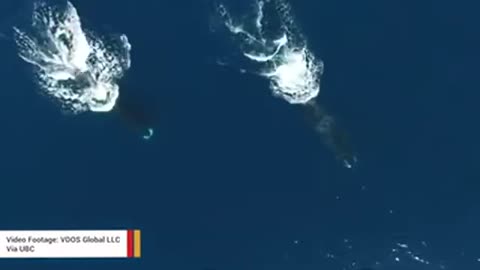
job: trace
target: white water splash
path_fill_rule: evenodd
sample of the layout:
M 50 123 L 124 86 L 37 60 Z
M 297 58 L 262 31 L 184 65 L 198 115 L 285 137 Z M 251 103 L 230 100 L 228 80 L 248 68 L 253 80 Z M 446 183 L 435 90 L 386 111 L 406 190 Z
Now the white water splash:
M 357 158 L 351 146 L 346 133 L 338 124 L 334 117 L 314 101 L 320 91 L 320 81 L 324 67 L 323 61 L 316 59 L 314 55 L 309 49 L 305 38 L 297 26 L 291 12 L 290 5 L 284 0 L 254 0 L 254 14 L 247 13 L 241 16 L 232 16 L 233 13 L 222 4 L 216 6 L 217 19 L 213 25 L 225 30 L 234 43 L 240 50 L 242 60 L 247 60 L 247 67 L 239 69 L 243 73 L 252 73 L 267 78 L 270 83 L 270 87 L 274 95 L 283 99 L 292 104 L 302 104 L 315 130 L 320 136 L 324 144 L 331 150 L 344 167 L 352 169 L 357 162 Z M 226 61 L 216 62 L 221 65 L 226 65 Z M 260 66 L 259 70 L 253 66 Z
M 253 22 L 235 22 L 226 7 L 222 4 L 217 5 L 217 11 L 227 29 L 239 41 L 242 52 L 245 57 L 255 62 L 262 64 L 262 70 L 258 74 L 269 79 L 271 88 L 274 94 L 293 104 L 304 104 L 313 99 L 320 93 L 320 78 L 323 72 L 323 62 L 315 58 L 307 47 L 305 39 L 296 26 L 290 11 L 290 5 L 285 0 L 256 0 L 256 12 L 252 30 L 248 30 L 246 25 Z M 280 22 L 277 28 L 273 31 L 269 28 L 271 16 L 265 16 L 265 8 L 272 8 Z M 277 33 L 270 35 L 266 33 L 277 31 Z
M 76 9 L 69 1 L 65 7 L 50 5 L 43 1 L 34 3 L 31 29 L 25 30 L 14 27 L 15 39 L 19 52 L 19 56 L 34 67 L 35 76 L 40 87 L 46 94 L 61 104 L 62 108 L 69 112 L 78 113 L 87 111 L 100 112 L 106 112 L 112 110 L 119 95 L 119 87 L 117 82 L 130 66 L 130 51 L 131 47 L 125 35 L 119 35 L 106 38 L 101 38 L 92 32 L 82 28 L 81 22 Z

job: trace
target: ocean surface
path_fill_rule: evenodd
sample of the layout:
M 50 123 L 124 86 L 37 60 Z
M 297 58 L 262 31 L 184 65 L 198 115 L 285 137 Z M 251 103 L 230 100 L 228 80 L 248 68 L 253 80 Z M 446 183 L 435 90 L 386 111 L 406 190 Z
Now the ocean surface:
M 8 32 L 15 23 L 29 18 L 32 1 L 3 0 L 0 4 L 0 53 L 1 100 L 0 169 L 0 229 L 93 229 L 138 228 L 142 230 L 142 258 L 137 260 L 52 260 L 0 260 L 0 269 L 62 269 L 277 270 L 429 270 L 438 269 L 469 270 L 480 269 L 479 228 L 480 197 L 478 105 L 480 29 L 479 4 L 406 1 L 290 1 L 296 20 L 313 52 L 325 65 L 318 101 L 330 111 L 348 132 L 358 157 L 358 163 L 354 169 L 343 168 L 306 122 L 301 109 L 273 96 L 265 79 L 216 64 L 222 49 L 221 37 L 212 34 L 212 2 L 205 0 L 155 1 L 139 0 L 72 1 L 85 26 L 93 30 L 126 34 L 132 46 L 132 65 L 120 82 L 120 95 L 142 110 L 153 124 L 156 135 L 149 141 L 143 140 L 115 113 L 63 114 L 56 105 L 38 91 L 29 65 L 20 59 Z M 223 0 L 225 4 L 249 6 L 246 1 Z

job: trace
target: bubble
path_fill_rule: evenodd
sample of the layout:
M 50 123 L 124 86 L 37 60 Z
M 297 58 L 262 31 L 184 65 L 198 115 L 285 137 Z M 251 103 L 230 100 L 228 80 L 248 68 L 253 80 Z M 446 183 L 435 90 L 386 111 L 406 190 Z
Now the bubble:
M 33 66 L 36 80 L 42 92 L 56 101 L 68 112 L 79 113 L 87 111 L 100 112 L 106 112 L 112 110 L 119 95 L 119 87 L 117 82 L 130 67 L 130 54 L 131 46 L 126 35 L 113 35 L 106 37 L 100 37 L 92 31 L 86 30 L 82 27 L 81 21 L 76 9 L 71 3 L 67 2 L 65 7 L 50 5 L 43 1 L 37 1 L 34 5 L 31 25 L 24 30 L 14 26 L 14 36 L 20 58 Z

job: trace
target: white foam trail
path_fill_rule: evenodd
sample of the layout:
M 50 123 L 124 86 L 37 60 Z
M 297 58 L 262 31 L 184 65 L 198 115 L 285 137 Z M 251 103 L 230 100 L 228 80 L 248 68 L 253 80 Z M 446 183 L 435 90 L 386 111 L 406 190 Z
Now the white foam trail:
M 239 17 L 238 21 L 223 4 L 216 5 L 216 9 L 222 30 L 226 29 L 227 33 L 239 48 L 243 59 L 247 60 L 249 67 L 239 69 L 243 73 L 253 73 L 269 79 L 271 89 L 274 95 L 283 99 L 292 104 L 302 104 L 314 126 L 316 133 L 319 134 L 324 143 L 335 155 L 345 168 L 352 169 L 357 162 L 357 158 L 350 144 L 345 131 L 337 124 L 335 118 L 314 101 L 320 91 L 320 81 L 324 67 L 323 61 L 316 59 L 314 55 L 309 49 L 305 38 L 297 26 L 291 13 L 291 9 L 286 0 L 254 0 L 255 6 L 253 19 L 250 13 Z M 261 66 L 259 71 L 251 66 Z M 226 62 L 218 62 L 223 66 Z
M 131 47 L 125 35 L 118 35 L 107 38 L 101 38 L 91 31 L 83 29 L 76 8 L 68 1 L 65 7 L 49 5 L 44 1 L 34 2 L 34 9 L 32 19 L 31 29 L 25 30 L 14 27 L 15 39 L 19 52 L 19 56 L 25 61 L 33 65 L 38 84 L 45 93 L 59 102 L 65 110 L 75 113 L 80 113 L 85 111 L 104 112 L 112 110 L 119 95 L 119 87 L 117 82 L 130 66 L 130 51 Z
M 250 22 L 235 22 L 226 7 L 222 4 L 218 5 L 217 10 L 226 27 L 235 38 L 239 40 L 241 50 L 244 56 L 251 60 L 262 64 L 262 69 L 258 74 L 267 78 L 270 80 L 270 86 L 274 94 L 293 104 L 304 104 L 313 99 L 319 94 L 320 88 L 320 78 L 323 72 L 323 62 L 315 57 L 308 48 L 306 40 L 298 29 L 291 14 L 289 4 L 283 0 L 256 0 L 256 14 L 252 29 L 248 30 L 246 26 Z M 263 26 L 271 16 L 266 16 L 264 10 L 266 7 L 273 8 L 281 24 L 274 30 L 281 33 L 280 35 L 268 34 L 271 30 Z

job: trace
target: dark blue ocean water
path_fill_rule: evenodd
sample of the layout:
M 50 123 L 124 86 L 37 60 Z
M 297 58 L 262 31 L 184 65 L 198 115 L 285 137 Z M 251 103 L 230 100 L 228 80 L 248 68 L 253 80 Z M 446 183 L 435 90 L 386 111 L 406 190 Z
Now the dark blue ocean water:
M 218 36 L 212 36 L 209 27 L 212 11 L 209 1 L 134 1 L 105 0 L 101 1 L 72 1 L 86 26 L 92 29 L 126 33 L 132 45 L 132 66 L 121 82 L 121 94 L 142 105 L 153 121 L 157 133 L 151 141 L 140 140 L 115 114 L 63 115 L 51 101 L 38 93 L 28 66 L 18 58 L 14 44 L 5 39 L 0 44 L 1 107 L 0 166 L 0 229 L 76 229 L 141 228 L 143 235 L 143 254 L 140 260 L 0 260 L 0 269 L 145 269 L 198 270 L 323 269 L 327 270 L 371 268 L 377 270 L 480 269 L 478 239 L 480 201 L 478 125 L 478 69 L 480 41 L 478 6 L 410 1 L 291 1 L 296 18 L 314 53 L 326 63 L 319 101 L 329 109 L 348 131 L 359 157 L 358 165 L 353 171 L 341 167 L 305 122 L 301 110 L 271 95 L 265 80 L 216 65 L 218 54 Z M 28 10 L 29 1 L 3 1 L 0 5 L 1 29 L 7 29 Z M 398 248 L 397 243 L 408 244 L 408 249 Z M 429 263 L 415 261 L 414 255 Z

